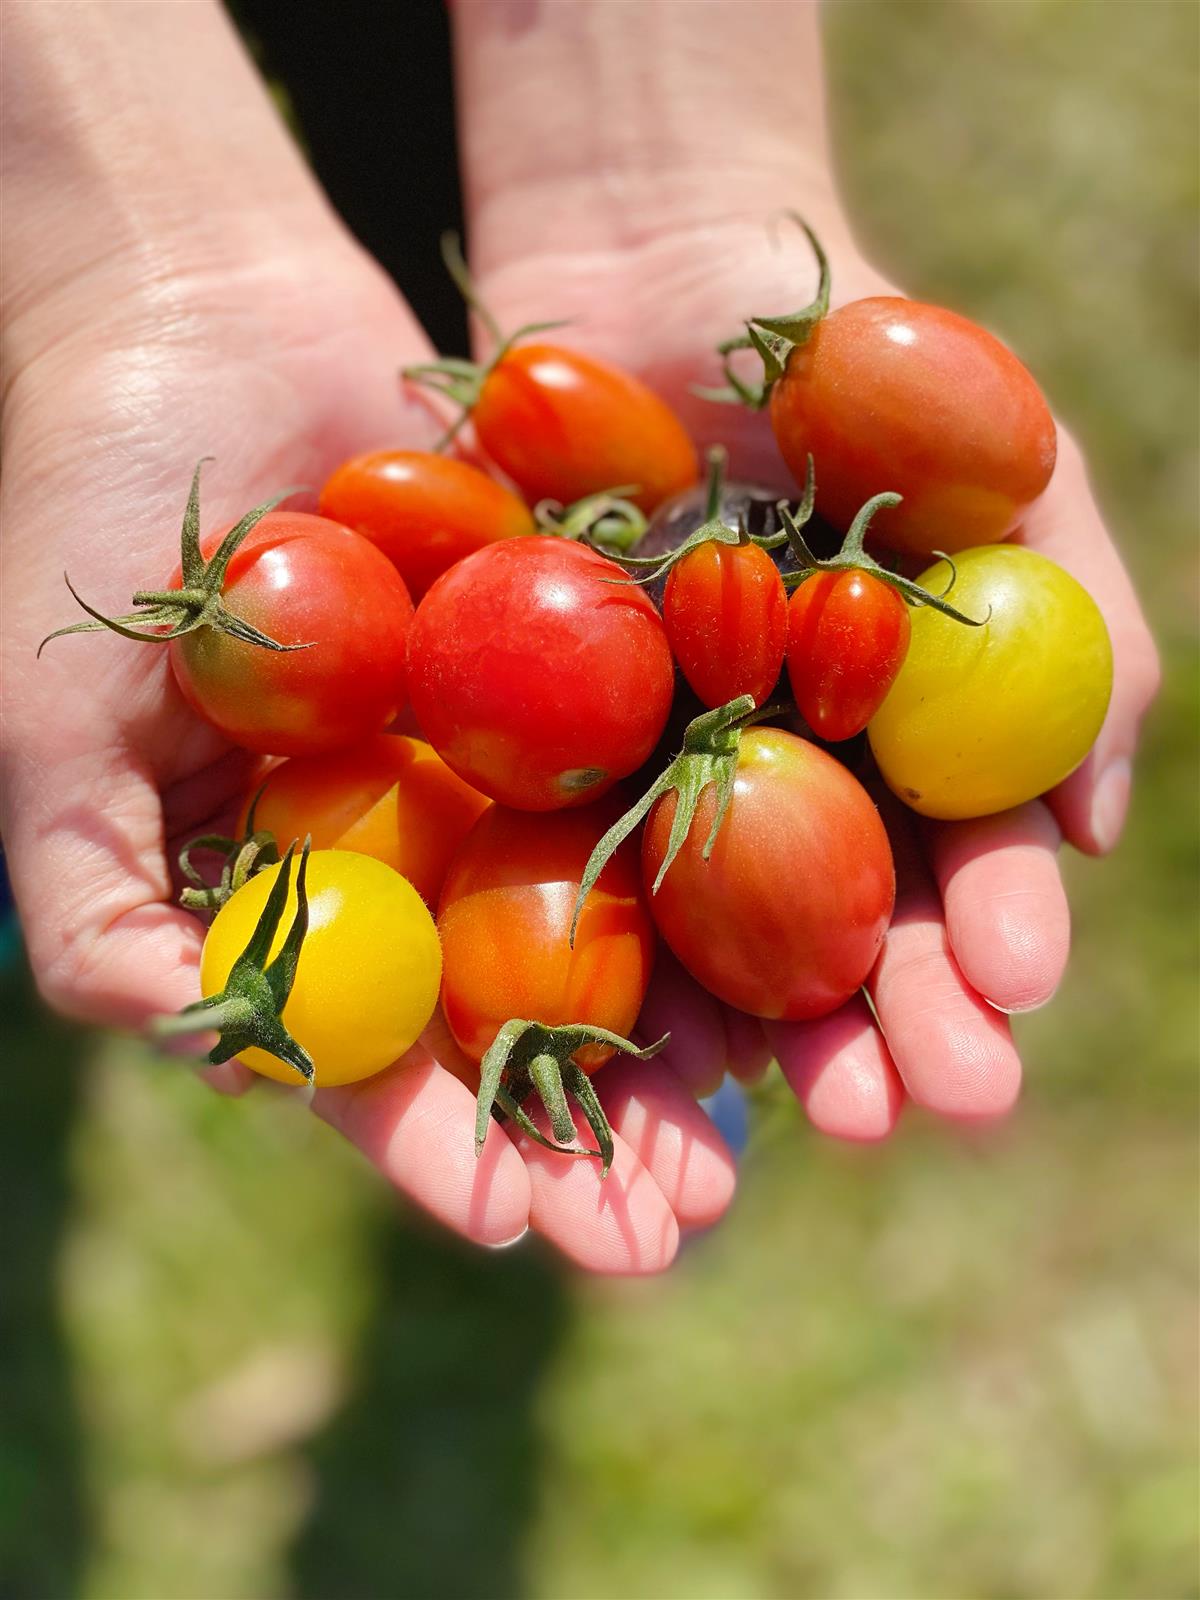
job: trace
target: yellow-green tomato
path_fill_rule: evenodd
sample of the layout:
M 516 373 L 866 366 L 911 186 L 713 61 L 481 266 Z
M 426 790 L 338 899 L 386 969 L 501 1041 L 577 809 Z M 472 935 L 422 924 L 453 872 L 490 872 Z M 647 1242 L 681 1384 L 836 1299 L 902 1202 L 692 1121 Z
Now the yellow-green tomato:
M 283 1025 L 313 1059 L 317 1087 L 350 1083 L 380 1072 L 412 1045 L 431 1016 L 437 1001 L 441 972 L 441 948 L 433 919 L 414 887 L 390 867 L 371 857 L 343 850 L 318 850 L 310 854 L 307 871 L 309 926 L 300 953 L 293 987 L 282 1013 Z M 201 989 L 205 998 L 222 992 L 233 964 L 251 938 L 279 868 L 270 866 L 252 877 L 220 910 L 206 936 L 201 963 Z M 238 1057 L 259 1074 L 290 1084 L 301 1081 L 294 1068 L 254 1046 Z M 294 880 L 271 952 L 272 960 L 284 942 L 297 907 Z
M 957 576 L 949 597 L 956 609 L 988 622 L 973 629 L 923 606 L 913 610 L 911 645 L 896 681 L 869 726 L 869 741 L 880 771 L 891 789 L 919 814 L 941 819 L 975 818 L 1016 806 L 1056 786 L 1078 766 L 1093 745 L 1106 713 L 1112 686 L 1112 648 L 1101 612 L 1085 589 L 1053 561 L 1024 547 L 1000 543 L 956 555 Z M 943 560 L 926 570 L 917 581 L 932 592 L 942 593 L 951 579 L 951 568 Z

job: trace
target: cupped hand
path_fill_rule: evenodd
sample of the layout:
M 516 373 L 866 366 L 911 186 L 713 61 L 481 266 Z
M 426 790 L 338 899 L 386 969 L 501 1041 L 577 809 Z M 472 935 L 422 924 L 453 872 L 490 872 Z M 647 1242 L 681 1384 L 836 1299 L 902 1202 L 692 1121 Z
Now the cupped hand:
M 335 229 L 325 243 L 308 238 L 303 254 L 236 270 L 228 263 L 92 308 L 73 333 L 54 337 L 13 377 L 3 409 L 4 667 L 8 703 L 4 731 L 3 837 L 34 974 L 52 1005 L 92 1022 L 134 1027 L 196 999 L 203 926 L 173 903 L 171 862 L 180 842 L 229 819 L 247 785 L 252 763 L 189 712 L 175 686 L 164 649 L 94 634 L 57 640 L 37 659 L 38 641 L 77 615 L 62 572 L 91 603 L 110 613 L 124 611 L 135 588 L 161 585 L 172 568 L 191 469 L 199 455 L 214 456 L 202 487 L 202 525 L 216 527 L 289 482 L 318 485 L 340 460 L 362 449 L 429 444 L 440 423 L 421 406 L 405 405 L 395 374 L 402 363 L 428 359 L 431 351 L 401 298 L 373 265 Z M 600 1271 L 653 1271 L 671 1262 L 683 1230 L 714 1221 L 733 1193 L 733 1160 L 675 1072 L 664 1063 L 607 1066 L 597 1080 L 617 1134 L 614 1169 L 602 1185 L 594 1162 L 556 1156 L 493 1125 L 481 1160 L 474 1157 L 474 1094 L 441 1060 L 455 1062 L 452 1042 L 432 1028 L 402 1062 L 367 1083 L 317 1092 L 314 1109 L 362 1150 L 387 1179 L 453 1229 L 480 1243 L 502 1245 L 532 1226 L 582 1265 Z M 230 1064 L 212 1071 L 219 1088 L 244 1088 L 246 1069 Z
M 725 1063 L 751 1077 L 774 1055 L 815 1127 L 845 1140 L 875 1140 L 889 1135 L 906 1099 L 955 1120 L 979 1122 L 1004 1115 L 1018 1096 L 1022 1072 L 1007 1014 L 1038 1008 L 1056 992 L 1069 952 L 1069 910 L 1056 859 L 1062 839 L 1094 855 L 1114 847 L 1124 821 L 1140 721 L 1158 687 L 1157 654 L 1131 585 L 1093 499 L 1080 450 L 1062 431 L 1052 483 L 1016 535 L 1072 572 L 1098 600 L 1114 643 L 1115 687 L 1106 722 L 1085 764 L 1052 793 L 1008 812 L 964 823 L 926 823 L 886 795 L 879 796 L 896 857 L 898 884 L 894 919 L 864 994 L 816 1023 L 756 1023 L 703 996 L 679 970 L 662 972 L 641 1028 L 651 1038 L 666 1018 L 663 997 L 670 994 L 678 1021 L 664 1058 L 702 1093 L 713 1087 Z M 725 444 L 734 473 L 794 493 L 764 416 L 704 401 L 693 388 L 720 382 L 714 347 L 752 313 L 803 304 L 815 289 L 815 270 L 802 238 L 771 240 L 764 216 L 706 206 L 711 176 L 680 184 L 651 225 L 630 229 L 626 215 L 593 214 L 575 239 L 520 221 L 521 186 L 510 196 L 511 170 L 481 148 L 476 151 L 474 197 L 482 223 L 474 237 L 481 293 L 504 328 L 553 314 L 577 319 L 557 337 L 633 368 L 675 403 L 699 442 Z M 863 261 L 827 195 L 812 216 L 831 254 L 835 306 L 863 295 L 898 292 Z M 571 213 L 571 202 L 547 184 L 538 193 L 546 217 Z

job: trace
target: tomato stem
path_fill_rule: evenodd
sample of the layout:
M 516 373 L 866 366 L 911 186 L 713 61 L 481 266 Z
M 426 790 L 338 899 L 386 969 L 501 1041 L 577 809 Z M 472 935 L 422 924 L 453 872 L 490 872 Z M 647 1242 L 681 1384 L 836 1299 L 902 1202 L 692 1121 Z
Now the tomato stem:
M 628 497 L 639 492 L 640 485 L 623 485 L 586 496 L 567 506 L 553 499 L 542 499 L 534 508 L 535 522 L 541 532 L 586 543 L 610 558 L 634 546 L 646 532 L 647 520 L 640 508 Z
M 258 803 L 270 778 L 260 785 L 250 802 L 244 835 L 240 840 L 214 834 L 197 836 L 186 843 L 179 852 L 178 863 L 187 884 L 180 892 L 179 905 L 195 912 L 217 911 L 253 875 L 267 866 L 277 864 L 280 858 L 275 835 L 269 829 L 256 829 L 254 821 Z M 216 885 L 210 885 L 191 862 L 192 851 L 210 851 L 223 857 L 220 878 Z
M 304 840 L 296 876 L 296 911 L 282 947 L 272 961 L 271 951 L 287 901 L 295 844 L 289 847 L 249 941 L 232 966 L 224 989 L 219 994 L 194 1002 L 175 1015 L 155 1019 L 151 1030 L 158 1038 L 217 1029 L 220 1038 L 207 1059 L 217 1065 L 252 1047 L 263 1049 L 296 1070 L 307 1084 L 315 1083 L 313 1060 L 284 1027 L 281 1017 L 292 989 L 309 919 L 306 876 L 311 840 Z
M 65 626 L 49 634 L 38 647 L 38 655 L 51 640 L 71 634 L 108 631 L 138 642 L 166 643 L 206 626 L 251 645 L 277 652 L 310 648 L 309 643 L 284 645 L 226 609 L 221 595 L 230 560 L 254 526 L 284 500 L 301 491 L 299 487 L 288 488 L 246 513 L 228 532 L 210 561 L 204 562 L 199 540 L 199 488 L 202 469 L 212 457 L 203 457 L 195 467 L 181 528 L 181 571 L 184 585 L 174 590 L 137 590 L 131 599 L 136 611 L 114 618 L 95 609 L 80 596 L 65 573 L 63 578 L 70 593 L 92 620 Z
M 642 1060 L 651 1058 L 667 1044 L 669 1035 L 644 1048 L 609 1030 L 588 1024 L 550 1025 L 514 1018 L 501 1027 L 482 1061 L 475 1131 L 476 1155 L 482 1154 L 492 1107 L 499 1107 L 530 1137 L 544 1147 L 568 1155 L 597 1157 L 602 1163 L 601 1177 L 607 1176 L 615 1152 L 611 1127 L 588 1076 L 573 1057 L 588 1045 L 606 1045 Z M 521 1102 L 529 1092 L 536 1092 L 549 1118 L 555 1142 L 546 1138 L 524 1110 Z M 579 1147 L 568 1095 L 578 1103 L 599 1146 L 594 1150 Z

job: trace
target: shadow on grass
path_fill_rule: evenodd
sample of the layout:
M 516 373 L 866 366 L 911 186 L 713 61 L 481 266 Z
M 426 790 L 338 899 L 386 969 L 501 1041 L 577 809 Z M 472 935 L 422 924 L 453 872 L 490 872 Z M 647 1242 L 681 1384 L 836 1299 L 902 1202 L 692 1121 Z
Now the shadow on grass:
M 90 1535 L 81 1479 L 81 1438 L 57 1287 L 60 1249 L 70 1203 L 68 1150 L 79 1097 L 82 1035 L 46 1015 L 23 968 L 17 966 L 0 977 L 0 1032 L 3 1038 L 3 1110 L 0 1116 L 0 1171 L 4 1176 L 5 1218 L 0 1316 L 0 1493 L 0 1595 L 5 1600 L 65 1599 L 78 1593 Z
M 486 1595 L 495 1600 L 524 1594 L 521 1545 L 523 1531 L 535 1516 L 539 1438 L 534 1410 L 539 1383 L 562 1338 L 567 1312 L 564 1278 L 543 1254 L 526 1246 L 491 1254 L 457 1243 L 418 1221 L 397 1219 L 383 1230 L 378 1253 L 378 1306 L 357 1357 L 350 1400 L 341 1415 L 309 1449 L 317 1480 L 316 1503 L 292 1553 L 292 1590 L 304 1600 L 384 1600 L 413 1596 L 436 1600 Z

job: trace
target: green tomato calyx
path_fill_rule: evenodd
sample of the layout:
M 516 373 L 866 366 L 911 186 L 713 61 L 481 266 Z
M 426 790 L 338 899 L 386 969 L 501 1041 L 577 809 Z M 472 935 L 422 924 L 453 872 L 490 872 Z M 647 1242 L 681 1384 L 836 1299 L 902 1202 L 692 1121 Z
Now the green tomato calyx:
M 723 446 L 714 446 L 707 452 L 708 468 L 707 495 L 705 521 L 677 547 L 661 556 L 645 557 L 618 554 L 612 557 L 623 568 L 642 575 L 623 580 L 609 579 L 603 580 L 615 583 L 624 581 L 650 586 L 663 578 L 693 552 L 711 543 L 734 547 L 754 544 L 766 551 L 777 549 L 787 542 L 788 536 L 784 529 L 773 535 L 750 535 L 742 517 L 736 529 L 725 523 L 719 515 L 723 495 L 727 454 Z M 801 503 L 794 515 L 800 527 L 809 521 L 813 512 L 815 489 L 810 458 L 809 473 Z
M 313 1059 L 285 1028 L 280 1018 L 292 989 L 309 918 L 306 875 L 311 840 L 304 840 L 296 876 L 296 911 L 283 945 L 273 961 L 269 956 L 287 901 L 295 843 L 288 848 L 249 942 L 233 965 L 223 992 L 186 1006 L 180 1013 L 155 1020 L 152 1032 L 160 1038 L 217 1030 L 220 1038 L 207 1059 L 217 1065 L 253 1046 L 264 1050 L 295 1069 L 308 1086 L 316 1082 Z
M 639 492 L 639 485 L 623 485 L 587 496 L 567 506 L 553 499 L 542 499 L 533 510 L 539 532 L 586 543 L 604 556 L 617 557 L 638 543 L 647 530 L 647 520 L 640 508 L 628 497 Z
M 277 842 L 271 830 L 255 828 L 255 811 L 269 779 L 261 784 L 250 803 L 243 837 L 238 839 L 216 834 L 199 835 L 187 842 L 179 852 L 178 861 L 181 874 L 187 881 L 179 896 L 179 904 L 184 908 L 196 912 L 217 911 L 256 873 L 266 867 L 278 864 L 280 859 Z M 199 849 L 223 857 L 219 881 L 214 885 L 208 883 L 191 861 L 192 853 Z
M 459 414 L 432 447 L 436 452 L 445 449 L 463 428 L 478 402 L 488 378 L 518 341 L 568 325 L 566 319 L 525 324 L 506 337 L 492 311 L 480 297 L 463 256 L 459 236 L 452 230 L 441 236 L 441 254 L 446 268 L 468 307 L 479 319 L 495 347 L 492 355 L 486 364 L 449 356 L 433 362 L 411 365 L 401 369 L 400 378 L 429 389 L 459 408 Z
M 779 315 L 750 317 L 745 324 L 746 332 L 723 342 L 716 349 L 721 359 L 726 384 L 715 388 L 696 388 L 695 393 L 717 403 L 740 404 L 758 412 L 766 406 L 775 383 L 783 377 L 792 352 L 806 342 L 829 309 L 831 277 L 828 258 L 814 230 L 796 213 L 789 211 L 783 215 L 803 231 L 812 249 L 819 269 L 818 287 L 813 299 L 798 311 Z M 757 383 L 750 383 L 735 370 L 732 357 L 738 352 L 750 349 L 757 353 L 763 364 L 763 379 Z
M 229 563 L 252 528 L 283 501 L 302 490 L 292 486 L 252 509 L 231 528 L 210 560 L 205 562 L 199 544 L 199 488 L 202 468 L 212 457 L 204 457 L 195 468 L 181 529 L 181 560 L 182 588 L 167 590 L 140 590 L 131 597 L 136 610 L 120 617 L 108 617 L 84 601 L 64 573 L 64 581 L 76 601 L 93 620 L 66 626 L 49 634 L 38 647 L 38 656 L 50 640 L 76 633 L 108 631 L 141 642 L 167 643 L 206 626 L 243 642 L 276 652 L 309 648 L 309 642 L 289 645 L 280 643 L 225 608 L 222 591 Z
M 864 540 L 871 521 L 879 510 L 901 504 L 902 495 L 888 492 L 875 495 L 862 506 L 854 518 L 838 553 L 827 560 L 817 559 L 802 535 L 803 522 L 788 511 L 786 502 L 780 501 L 778 509 L 786 538 L 798 563 L 798 570 L 782 575 L 785 586 L 794 588 L 816 573 L 834 573 L 860 571 L 896 590 L 909 603 L 915 606 L 927 606 L 955 621 L 971 627 L 983 626 L 990 619 L 991 607 L 983 619 L 973 619 L 949 604 L 944 597 L 953 589 L 957 574 L 954 562 L 945 553 L 935 552 L 951 569 L 950 582 L 941 595 L 934 594 L 908 578 L 880 564 L 864 550 Z M 813 457 L 810 453 L 808 460 L 806 498 L 814 477 Z
M 702 855 L 709 860 L 731 799 L 742 731 L 750 725 L 779 714 L 778 706 L 756 707 L 752 696 L 744 695 L 694 718 L 686 727 L 681 751 L 646 792 L 601 838 L 593 850 L 584 869 L 574 909 L 570 938 L 572 948 L 584 903 L 613 854 L 663 796 L 674 791 L 677 801 L 666 853 L 651 889 L 656 894 L 667 872 L 689 834 L 702 793 L 712 783 L 716 790 L 716 809 Z
M 475 1133 L 476 1155 L 482 1154 L 492 1107 L 498 1108 L 537 1144 L 563 1154 L 599 1158 L 602 1164 L 601 1177 L 606 1177 L 613 1161 L 614 1145 L 612 1129 L 590 1079 L 573 1057 L 587 1045 L 607 1045 L 643 1061 L 652 1057 L 667 1044 L 670 1034 L 644 1048 L 604 1028 L 585 1024 L 552 1026 L 514 1018 L 503 1025 L 482 1061 Z M 597 1141 L 597 1150 L 580 1147 L 567 1095 L 578 1103 Z M 536 1093 L 547 1114 L 554 1138 L 547 1138 L 524 1109 L 523 1102 L 532 1093 Z

